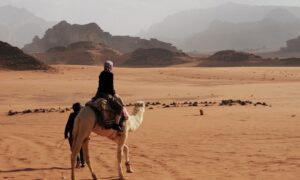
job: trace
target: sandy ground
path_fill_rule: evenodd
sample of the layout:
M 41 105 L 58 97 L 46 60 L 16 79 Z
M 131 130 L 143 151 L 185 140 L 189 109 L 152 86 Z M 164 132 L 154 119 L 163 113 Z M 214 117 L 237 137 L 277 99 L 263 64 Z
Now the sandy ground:
M 128 104 L 137 100 L 166 102 L 191 100 L 204 101 L 219 101 L 223 99 L 236 99 L 256 101 L 264 101 L 272 107 L 256 106 L 230 106 L 159 108 L 147 109 L 145 113 L 145 119 L 140 129 L 129 135 L 128 143 L 130 149 L 131 161 L 135 170 L 135 174 L 125 174 L 130 179 L 164 179 L 197 179 L 210 180 L 231 179 L 242 180 L 246 179 L 299 180 L 300 173 L 300 68 L 182 68 L 176 67 L 147 69 L 137 68 L 115 68 L 116 90 Z M 30 108 L 59 107 L 68 107 L 75 101 L 85 102 L 94 95 L 97 87 L 98 75 L 102 67 L 76 66 L 56 66 L 58 72 L 47 73 L 43 72 L 26 72 L 0 71 L 0 80 L 1 84 L 0 101 L 0 179 L 70 179 L 70 154 L 67 142 L 59 146 L 63 136 L 64 127 L 69 113 L 47 113 L 6 116 L 8 110 L 22 110 Z M 116 145 L 106 138 L 91 135 L 91 160 L 97 175 L 103 179 L 117 179 Z M 91 177 L 87 168 L 76 170 L 78 179 L 90 179 Z M 204 109 L 204 116 L 199 116 L 199 109 Z

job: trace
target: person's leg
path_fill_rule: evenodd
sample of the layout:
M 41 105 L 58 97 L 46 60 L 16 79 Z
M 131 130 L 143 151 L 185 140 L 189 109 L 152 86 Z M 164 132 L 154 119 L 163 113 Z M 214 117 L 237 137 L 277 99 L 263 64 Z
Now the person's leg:
M 122 116 L 124 116 L 124 118 L 126 121 L 129 117 L 129 114 L 126 108 L 125 107 L 124 101 L 122 99 L 118 94 L 115 94 L 115 98 L 117 102 L 118 101 L 120 108 L 122 108 Z
M 126 108 L 124 106 L 123 108 L 123 115 L 125 120 L 128 120 L 129 116 L 129 114 Z
M 80 153 L 80 157 L 81 167 L 85 167 L 85 162 L 83 150 L 81 147 Z
M 124 106 L 124 103 L 121 97 L 117 94 L 114 95 L 116 96 L 114 96 L 121 105 Z
M 76 168 L 80 168 L 80 160 L 78 155 L 77 154 L 77 159 Z M 68 138 L 69 143 L 70 147 L 71 149 L 72 147 L 73 142 L 72 138 Z
M 119 126 L 120 122 L 121 116 L 122 115 L 116 114 L 115 118 L 116 120 L 116 124 L 118 124 Z
M 118 131 L 122 131 L 122 126 L 121 128 L 120 123 L 121 115 L 117 114 L 115 116 L 115 122 L 112 126 L 112 128 Z
M 120 131 L 122 131 L 120 124 L 120 121 L 122 113 L 123 107 L 118 101 L 116 97 L 115 96 L 113 97 L 108 99 L 108 102 L 115 113 L 115 124 L 113 125 L 113 129 Z
M 68 138 L 68 143 L 69 141 L 70 148 L 72 148 L 72 138 Z

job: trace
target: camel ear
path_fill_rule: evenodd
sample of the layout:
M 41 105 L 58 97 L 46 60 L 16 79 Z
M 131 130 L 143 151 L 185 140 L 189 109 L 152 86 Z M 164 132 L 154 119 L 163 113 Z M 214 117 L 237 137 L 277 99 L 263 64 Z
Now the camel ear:
M 140 107 L 144 107 L 144 105 L 145 103 L 141 101 L 137 101 L 139 102 L 136 102 L 136 106 Z

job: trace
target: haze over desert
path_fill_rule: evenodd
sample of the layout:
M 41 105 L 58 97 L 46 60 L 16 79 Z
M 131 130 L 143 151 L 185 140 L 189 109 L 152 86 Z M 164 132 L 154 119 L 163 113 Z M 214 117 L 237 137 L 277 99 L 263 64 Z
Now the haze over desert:
M 147 106 L 143 123 L 137 131 L 129 134 L 128 143 L 130 150 L 131 163 L 136 173 L 124 175 L 130 179 L 285 179 L 297 180 L 300 176 L 300 144 L 299 140 L 300 122 L 299 106 L 300 100 L 300 68 L 268 68 L 264 67 L 232 68 L 200 68 L 168 67 L 166 68 L 115 68 L 115 82 L 117 91 L 123 98 L 126 103 L 132 103 L 138 100 L 166 103 L 192 101 L 210 101 L 219 102 L 225 99 L 247 100 L 255 102 L 266 102 L 268 106 L 241 105 L 225 106 L 220 106 L 216 104 L 212 106 L 196 106 L 163 108 L 158 106 Z M 64 128 L 69 112 L 61 113 L 57 112 L 47 113 L 18 114 L 14 116 L 6 116 L 9 110 L 21 111 L 26 109 L 58 107 L 64 108 L 79 100 L 83 105 L 94 95 L 101 66 L 81 66 L 62 65 L 54 67 L 58 70 L 53 72 L 33 71 L 0 71 L 1 87 L 0 108 L 1 112 L 0 127 L 0 179 L 69 179 L 70 172 L 70 151 L 67 142 L 62 143 Z M 100 179 L 117 179 L 116 158 L 116 145 L 108 139 L 92 134 L 90 145 L 91 161 L 95 171 Z M 76 169 L 77 179 L 91 178 L 87 168 Z M 204 115 L 200 116 L 199 109 L 204 110 Z

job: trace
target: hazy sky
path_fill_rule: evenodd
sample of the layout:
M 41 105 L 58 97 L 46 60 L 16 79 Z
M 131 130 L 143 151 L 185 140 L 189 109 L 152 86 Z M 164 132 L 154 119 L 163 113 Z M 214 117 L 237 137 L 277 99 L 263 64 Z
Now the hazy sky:
M 62 20 L 66 20 L 72 23 L 81 23 L 96 22 L 101 28 L 114 34 L 120 34 L 135 35 L 141 30 L 147 28 L 154 23 L 162 20 L 170 14 L 180 11 L 189 9 L 210 7 L 229 2 L 235 2 L 256 5 L 277 5 L 300 6 L 300 0 L 0 0 L 0 6 L 9 4 L 15 6 L 25 8 L 34 13 L 34 14 L 47 20 L 53 20 L 57 21 Z

